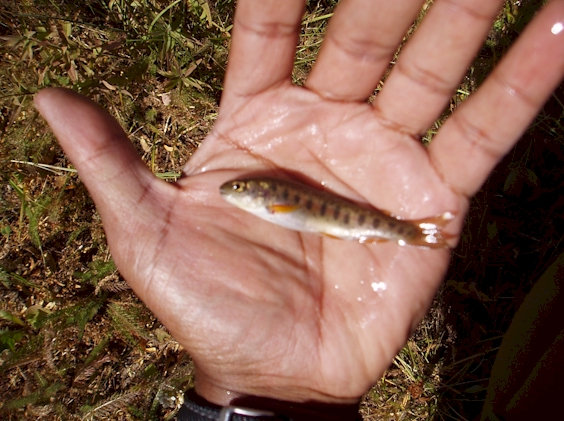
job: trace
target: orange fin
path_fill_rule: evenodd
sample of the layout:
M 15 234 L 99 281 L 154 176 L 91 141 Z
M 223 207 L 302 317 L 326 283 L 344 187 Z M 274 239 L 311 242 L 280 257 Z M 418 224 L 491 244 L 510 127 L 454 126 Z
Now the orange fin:
M 448 244 L 448 240 L 456 238 L 456 236 L 448 233 L 443 233 L 439 230 L 431 233 L 419 233 L 413 238 L 405 242 L 406 245 L 427 248 L 435 249 L 442 248 L 446 249 L 452 247 Z
M 447 241 L 456 238 L 456 236 L 452 234 L 442 232 L 442 229 L 446 226 L 448 222 L 452 220 L 455 216 L 450 212 L 445 212 L 445 213 L 428 218 L 424 218 L 419 220 L 414 220 L 408 221 L 418 227 L 419 231 L 414 237 L 404 242 L 410 245 L 428 248 L 448 248 L 450 247 Z
M 360 243 L 365 244 L 373 244 L 384 243 L 389 241 L 388 239 L 372 237 L 371 238 L 367 238 L 365 239 L 359 240 Z
M 325 237 L 333 239 L 342 240 L 342 238 L 326 233 L 321 232 L 322 233 L 319 233 Z
M 271 213 L 287 213 L 292 212 L 298 209 L 300 207 L 295 205 L 276 204 L 268 206 L 268 211 Z

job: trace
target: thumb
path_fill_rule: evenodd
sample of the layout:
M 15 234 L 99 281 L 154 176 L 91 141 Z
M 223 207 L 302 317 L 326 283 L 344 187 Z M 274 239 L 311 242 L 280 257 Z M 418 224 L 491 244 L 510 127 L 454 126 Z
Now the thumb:
M 80 176 L 92 196 L 103 219 L 108 236 L 119 225 L 121 230 L 127 231 L 126 223 L 132 222 L 131 215 L 142 216 L 142 210 L 140 206 L 162 184 L 149 170 L 141 160 L 137 152 L 116 120 L 90 100 L 70 90 L 58 88 L 41 90 L 35 97 L 36 108 L 46 120 L 56 136 L 65 152 L 77 169 Z

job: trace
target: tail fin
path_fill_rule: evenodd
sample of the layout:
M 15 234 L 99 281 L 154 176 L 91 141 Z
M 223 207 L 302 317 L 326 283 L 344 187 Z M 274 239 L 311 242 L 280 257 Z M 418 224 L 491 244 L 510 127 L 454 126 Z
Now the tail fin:
M 415 225 L 418 229 L 418 231 L 414 237 L 406 241 L 407 244 L 420 247 L 429 248 L 449 248 L 447 241 L 456 237 L 455 235 L 441 232 L 445 225 L 455 217 L 451 212 L 445 212 L 445 213 L 437 215 L 433 217 L 408 221 Z

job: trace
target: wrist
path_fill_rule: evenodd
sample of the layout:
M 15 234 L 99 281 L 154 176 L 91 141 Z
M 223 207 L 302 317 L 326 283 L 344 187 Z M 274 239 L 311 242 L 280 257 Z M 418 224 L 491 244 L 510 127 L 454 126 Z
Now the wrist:
M 298 403 L 315 402 L 337 405 L 358 405 L 362 395 L 349 397 L 337 396 L 333 393 L 327 393 L 313 388 L 309 385 L 300 384 L 300 380 L 285 378 L 278 376 L 239 376 L 233 377 L 223 372 L 221 377 L 210 375 L 196 365 L 195 370 L 195 390 L 198 395 L 215 404 L 223 406 L 229 405 L 235 400 L 249 396 L 258 396 L 286 402 L 294 402 Z
M 199 407 L 206 411 L 214 411 L 219 414 L 221 407 L 229 406 L 239 408 L 248 408 L 259 412 L 264 411 L 275 415 L 275 419 L 298 421 L 310 421 L 314 420 L 325 421 L 359 421 L 362 419 L 359 413 L 359 402 L 349 403 L 331 403 L 311 401 L 301 402 L 295 402 L 263 397 L 238 394 L 236 395 L 226 394 L 226 396 L 235 396 L 230 401 L 219 404 L 210 401 L 199 394 L 196 390 L 192 389 L 185 392 L 185 405 Z

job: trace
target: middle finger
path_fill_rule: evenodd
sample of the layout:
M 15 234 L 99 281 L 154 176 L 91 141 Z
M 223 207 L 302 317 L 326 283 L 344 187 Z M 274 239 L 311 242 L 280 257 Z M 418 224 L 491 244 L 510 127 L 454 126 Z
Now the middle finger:
M 393 55 L 406 32 L 412 23 L 421 7 L 423 0 L 343 0 L 337 8 L 329 24 L 325 38 L 315 65 L 305 84 L 309 89 L 328 99 L 347 101 L 364 101 L 371 95 L 383 74 L 386 70 Z

